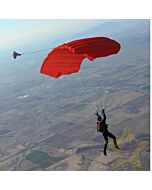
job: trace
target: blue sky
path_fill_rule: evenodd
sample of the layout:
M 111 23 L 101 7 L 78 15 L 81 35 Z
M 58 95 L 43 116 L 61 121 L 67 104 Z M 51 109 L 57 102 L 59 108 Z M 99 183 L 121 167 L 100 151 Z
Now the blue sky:
M 26 44 L 34 42 L 41 41 L 45 38 L 46 39 L 47 37 L 51 39 L 61 38 L 62 37 L 79 33 L 92 27 L 102 23 L 106 21 L 97 19 L 93 20 L 89 19 L 90 20 L 84 20 L 80 19 L 70 20 L 71 19 L 66 20 L 58 19 L 59 20 L 53 19 L 49 20 L 45 19 L 37 20 L 32 19 L 26 20 L 7 20 L 3 19 L 5 20 L 0 20 L 0 49 L 3 50 L 7 50 L 7 49 L 24 45 L 26 42 Z

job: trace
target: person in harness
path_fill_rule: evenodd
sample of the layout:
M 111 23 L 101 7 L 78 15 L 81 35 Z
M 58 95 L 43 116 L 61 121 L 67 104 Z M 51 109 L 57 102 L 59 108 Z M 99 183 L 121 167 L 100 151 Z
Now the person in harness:
M 21 54 L 14 51 L 13 52 L 13 58 L 15 59 L 19 56 L 21 56 Z
M 117 141 L 115 136 L 111 133 L 108 131 L 108 124 L 106 124 L 106 116 L 104 108 L 102 110 L 102 114 L 103 118 L 102 119 L 101 115 L 98 114 L 98 110 L 96 114 L 97 118 L 97 132 L 101 132 L 103 134 L 105 142 L 104 149 L 104 150 L 103 152 L 106 157 L 107 153 L 108 152 L 106 152 L 108 144 L 108 137 L 112 138 L 115 146 L 115 148 L 119 149 L 119 146 L 117 145 Z

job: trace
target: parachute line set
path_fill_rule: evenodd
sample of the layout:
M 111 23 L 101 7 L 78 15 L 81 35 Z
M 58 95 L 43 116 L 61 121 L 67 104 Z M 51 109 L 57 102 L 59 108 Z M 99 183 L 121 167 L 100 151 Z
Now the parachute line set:
M 19 56 L 23 55 L 30 54 L 38 53 L 44 51 L 51 50 L 43 62 L 40 70 L 41 74 L 44 74 L 54 78 L 58 78 L 63 75 L 67 75 L 79 72 L 81 65 L 81 64 L 85 58 L 90 59 L 88 60 L 92 61 L 97 58 L 99 58 L 106 57 L 111 55 L 116 54 L 120 51 L 121 47 L 121 45 L 116 41 L 112 39 L 105 37 L 90 37 L 92 38 L 87 38 L 75 40 L 58 46 L 54 48 L 41 49 L 41 50 L 22 53 L 13 52 L 13 58 L 15 59 Z M 104 89 L 104 94 L 103 105 L 101 106 L 105 107 L 105 101 L 107 94 L 107 93 Z M 83 84 L 78 73 L 78 76 L 82 90 L 83 90 Z
M 93 59 L 109 56 L 115 54 L 116 54 L 120 51 L 121 47 L 121 45 L 116 41 L 112 39 L 105 37 L 90 37 L 92 38 L 87 38 L 75 40 L 58 46 L 54 48 L 41 49 L 41 50 L 22 53 L 13 52 L 13 58 L 15 59 L 19 56 L 23 55 L 30 54 L 38 53 L 44 51 L 51 50 L 47 56 L 44 60 L 40 70 L 41 73 L 50 76 L 54 78 L 57 78 L 63 75 L 67 75 L 78 72 L 78 76 L 80 83 L 82 91 L 83 89 L 83 84 L 80 78 L 79 72 L 81 65 L 82 61 L 86 58 L 87 58 L 91 61 L 95 60 Z M 101 106 L 105 107 L 105 99 L 107 95 L 105 94 L 107 93 L 104 89 L 104 94 L 103 105 Z

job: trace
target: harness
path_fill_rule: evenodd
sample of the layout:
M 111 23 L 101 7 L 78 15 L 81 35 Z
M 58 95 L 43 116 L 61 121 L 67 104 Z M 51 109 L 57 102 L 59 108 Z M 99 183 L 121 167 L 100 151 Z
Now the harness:
M 108 127 L 109 126 L 101 121 L 97 121 L 97 132 L 101 132 L 104 133 L 105 129 L 106 131 Z

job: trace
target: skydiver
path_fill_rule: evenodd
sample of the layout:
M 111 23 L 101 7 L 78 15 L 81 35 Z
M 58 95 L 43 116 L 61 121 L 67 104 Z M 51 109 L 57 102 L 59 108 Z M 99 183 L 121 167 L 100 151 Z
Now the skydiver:
M 16 56 L 21 56 L 21 54 L 14 51 L 13 52 L 13 58 L 16 59 L 18 57 Z
M 108 152 L 106 152 L 108 144 L 108 137 L 112 138 L 116 149 L 119 149 L 119 146 L 117 145 L 117 141 L 115 136 L 111 133 L 108 131 L 108 124 L 106 124 L 106 116 L 104 108 L 102 110 L 102 114 L 103 118 L 102 119 L 101 115 L 98 114 L 98 110 L 96 114 L 97 118 L 97 132 L 101 132 L 103 134 L 105 142 L 104 149 L 104 150 L 103 152 L 106 157 L 107 153 Z

